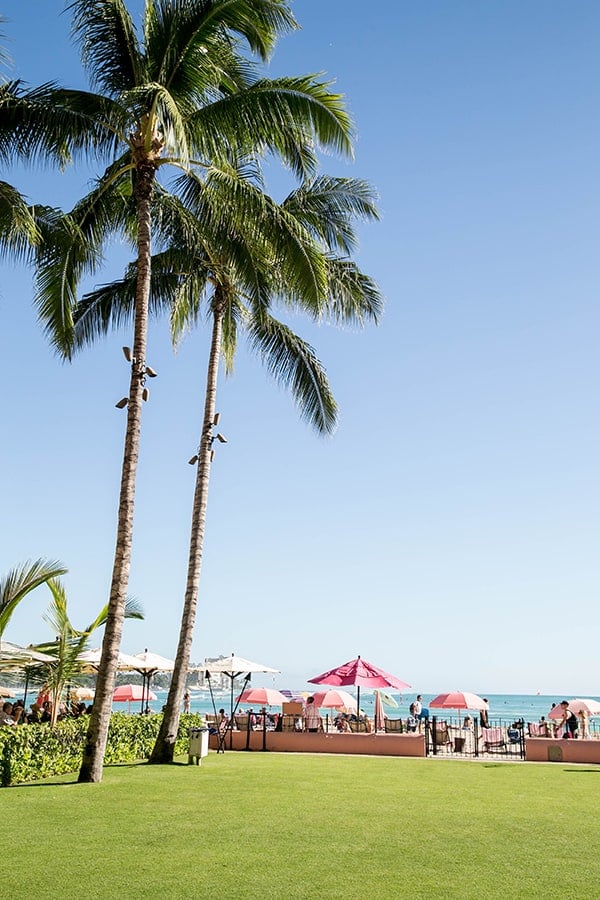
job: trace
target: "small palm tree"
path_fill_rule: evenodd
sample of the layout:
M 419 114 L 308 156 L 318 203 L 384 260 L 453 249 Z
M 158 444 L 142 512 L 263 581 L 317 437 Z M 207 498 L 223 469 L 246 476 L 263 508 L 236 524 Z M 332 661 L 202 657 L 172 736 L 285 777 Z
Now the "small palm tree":
M 74 629 L 68 614 L 66 591 L 60 579 L 53 578 L 48 581 L 48 586 L 52 594 L 52 604 L 43 619 L 57 636 L 54 641 L 36 645 L 35 649 L 55 658 L 55 662 L 50 665 L 50 676 L 48 683 L 53 700 L 51 725 L 55 725 L 64 690 L 73 680 L 82 667 L 78 657 L 88 646 L 90 638 L 94 631 L 106 624 L 108 613 L 108 603 L 103 607 L 93 621 L 83 630 Z M 143 614 L 137 601 L 128 598 L 125 605 L 124 618 L 143 620 Z
M 100 157 L 111 159 L 96 188 L 63 223 L 64 227 L 56 244 L 45 244 L 39 256 L 39 312 L 55 346 L 68 358 L 73 351 L 72 310 L 81 274 L 97 269 L 104 240 L 125 224 L 121 210 L 133 201 L 137 219 L 132 234 L 137 249 L 133 347 L 115 554 L 107 620 L 96 694 L 79 780 L 100 782 L 101 778 L 131 559 L 135 484 L 140 440 L 142 402 L 147 369 L 147 331 L 151 274 L 151 213 L 157 173 L 165 166 L 177 166 L 185 170 L 222 155 L 226 146 L 277 154 L 298 173 L 305 174 L 316 166 L 315 143 L 350 154 L 350 124 L 340 97 L 312 77 L 257 80 L 250 63 L 238 56 L 238 41 L 243 41 L 263 60 L 270 54 L 278 34 L 297 25 L 285 0 L 146 0 L 141 40 L 123 0 L 75 0 L 71 4 L 74 37 L 80 42 L 83 62 L 100 93 L 65 91 L 56 94 L 58 117 L 70 123 L 78 119 Z

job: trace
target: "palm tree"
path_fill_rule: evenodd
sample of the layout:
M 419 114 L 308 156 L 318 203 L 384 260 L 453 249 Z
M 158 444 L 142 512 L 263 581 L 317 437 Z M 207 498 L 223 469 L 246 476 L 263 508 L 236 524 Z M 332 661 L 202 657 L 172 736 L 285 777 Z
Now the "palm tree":
M 27 562 L 11 569 L 0 581 L 0 640 L 16 608 L 26 595 L 38 587 L 61 575 L 65 574 L 67 570 L 59 561 L 40 559 L 33 562 Z
M 238 55 L 237 46 L 242 39 L 262 60 L 269 55 L 278 34 L 296 26 L 285 0 L 146 0 L 141 41 L 123 0 L 74 0 L 71 4 L 74 35 L 81 45 L 83 63 L 101 94 L 63 90 L 58 98 L 60 115 L 80 117 L 83 132 L 89 122 L 98 155 L 109 156 L 110 162 L 94 191 L 63 222 L 62 238 L 54 245 L 45 245 L 39 257 L 40 275 L 38 300 L 41 317 L 55 347 L 68 358 L 73 351 L 72 307 L 81 275 L 98 267 L 102 242 L 124 224 L 121 210 L 132 200 L 137 214 L 133 236 L 137 250 L 134 329 L 116 543 L 107 620 L 96 695 L 78 780 L 100 782 L 107 734 L 131 558 L 134 499 L 145 378 L 149 371 L 146 361 L 147 328 L 151 269 L 151 203 L 158 170 L 172 164 L 183 169 L 219 156 L 227 146 L 275 152 L 300 175 L 310 171 L 316 166 L 315 143 L 350 154 L 350 124 L 340 97 L 312 77 L 256 79 L 251 64 Z
M 74 629 L 68 614 L 66 593 L 63 583 L 57 578 L 52 578 L 47 582 L 52 595 L 52 604 L 43 618 L 57 636 L 54 641 L 36 645 L 36 650 L 54 657 L 56 662 L 51 665 L 51 672 L 48 683 L 53 699 L 51 724 L 55 725 L 64 689 L 70 684 L 81 667 L 78 657 L 87 648 L 92 632 L 105 625 L 108 615 L 108 603 L 103 607 L 91 623 L 83 630 Z M 128 598 L 125 605 L 124 619 L 144 619 L 139 604 L 135 600 Z
M 325 315 L 342 322 L 377 319 L 382 300 L 375 284 L 348 258 L 354 247 L 353 218 L 373 219 L 376 215 L 372 191 L 363 181 L 322 177 L 303 185 L 278 206 L 265 194 L 253 166 L 212 166 L 204 180 L 188 174 L 179 186 L 193 217 L 179 207 L 176 215 L 163 217 L 163 225 L 171 230 L 171 248 L 153 259 L 152 305 L 170 307 L 175 338 L 199 317 L 202 298 L 207 299 L 212 321 L 212 328 L 202 425 L 193 509 L 187 584 L 175 667 L 160 730 L 150 762 L 171 762 L 189 661 L 197 605 L 214 434 L 217 382 L 221 354 L 230 372 L 240 326 L 275 378 L 291 389 L 302 413 L 320 433 L 331 433 L 336 423 L 336 407 L 325 373 L 312 348 L 269 312 L 273 300 L 279 297 L 317 318 Z M 106 332 L 111 324 L 120 324 L 133 307 L 134 266 L 124 281 L 104 287 L 84 298 L 77 311 L 76 339 L 85 343 Z

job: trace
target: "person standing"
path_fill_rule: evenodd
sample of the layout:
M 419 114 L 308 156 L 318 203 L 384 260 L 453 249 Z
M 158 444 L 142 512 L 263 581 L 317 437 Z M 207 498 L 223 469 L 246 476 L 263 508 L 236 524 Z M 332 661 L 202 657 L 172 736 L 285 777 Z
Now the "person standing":
M 418 726 L 419 732 L 421 731 L 422 723 L 422 695 L 418 694 L 416 699 L 412 705 L 414 709 L 413 710 L 413 714 L 417 722 Z
M 318 709 L 315 704 L 313 695 L 307 698 L 304 714 L 304 726 L 306 731 L 315 733 L 318 732 L 321 724 L 321 720 Z
M 489 702 L 487 698 L 483 698 L 484 704 L 485 702 L 485 707 L 480 710 L 479 716 L 480 728 L 489 728 Z
M 190 713 L 190 706 L 191 700 L 189 691 L 186 690 L 184 694 L 183 700 L 184 708 L 184 713 Z
M 561 726 L 564 730 L 563 737 L 572 739 L 577 737 L 578 727 L 578 719 L 575 713 L 570 710 L 568 700 L 563 700 L 560 704 L 562 713 L 562 717 L 559 724 L 559 736 Z

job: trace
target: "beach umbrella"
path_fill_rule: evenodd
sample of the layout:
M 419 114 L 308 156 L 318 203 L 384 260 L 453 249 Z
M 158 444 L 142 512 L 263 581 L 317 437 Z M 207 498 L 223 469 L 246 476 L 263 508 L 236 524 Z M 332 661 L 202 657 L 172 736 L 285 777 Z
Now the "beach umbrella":
M 390 695 L 382 690 L 378 690 L 377 692 L 380 696 L 383 704 L 389 706 L 393 708 L 399 708 L 399 705 L 395 699 Z
M 6 671 L 11 670 L 11 664 L 15 670 L 23 668 L 28 665 L 37 664 L 52 663 L 56 663 L 56 657 L 37 651 L 31 646 L 25 647 L 2 640 L 0 640 L 0 667 Z
M 249 683 L 253 673 L 279 673 L 277 669 L 238 656 L 233 652 L 230 656 L 208 661 L 205 667 L 206 677 L 208 681 L 214 710 L 216 716 L 216 709 L 210 677 L 211 673 L 226 676 L 230 681 L 230 716 L 228 728 L 230 733 L 230 748 L 232 744 L 233 717 L 238 704 L 234 704 L 234 680 L 244 675 L 243 693 Z M 224 732 L 219 741 L 219 751 L 224 750 L 224 743 L 226 732 Z
M 96 649 L 88 650 L 82 652 L 76 657 L 80 664 L 80 670 L 85 673 L 93 673 L 97 672 L 102 653 L 101 647 Z M 120 652 L 118 654 L 117 671 L 139 671 L 138 666 L 138 661 L 136 657 Z
M 335 709 L 347 708 L 354 712 L 357 710 L 356 701 L 349 693 L 343 690 L 332 689 L 324 692 L 315 692 L 313 695 L 315 705 L 319 708 L 337 708 Z
M 385 731 L 385 717 L 383 707 L 382 697 L 379 690 L 375 690 L 374 717 L 374 726 L 375 732 L 380 731 Z
M 487 704 L 485 700 L 473 693 L 459 691 L 455 691 L 439 695 L 429 702 L 429 707 L 445 709 L 456 710 L 459 715 L 461 710 L 481 710 L 487 708 Z
M 160 655 L 150 651 L 146 648 L 144 652 L 139 654 L 134 655 L 133 659 L 137 660 L 136 670 L 142 674 L 143 682 L 147 695 L 150 691 L 150 686 L 152 678 L 157 672 L 172 672 L 175 666 L 175 662 Z M 142 697 L 142 712 L 144 708 L 144 700 Z
M 72 689 L 71 690 L 71 697 L 79 701 L 88 700 L 93 700 L 95 695 L 95 691 L 88 687 L 77 687 Z
M 573 713 L 578 714 L 583 711 L 590 716 L 600 716 L 600 701 L 592 699 L 578 698 L 569 701 L 568 707 Z M 549 718 L 556 719 L 561 719 L 563 715 L 563 711 L 561 705 L 557 704 L 549 712 Z
M 157 700 L 157 696 L 151 691 L 146 689 L 144 685 L 134 684 L 127 684 L 116 687 L 113 693 L 113 702 L 128 702 L 129 705 L 128 709 L 130 712 L 130 702 L 143 701 Z
M 411 686 L 359 656 L 354 659 L 309 680 L 310 683 L 330 685 L 334 687 L 341 687 L 353 685 L 357 687 L 357 710 L 360 715 L 360 687 L 377 688 L 394 688 L 398 690 L 403 690 L 411 687 Z
M 296 691 L 287 689 L 281 689 L 281 693 L 286 697 L 286 701 L 303 702 L 307 696 L 305 692 Z
M 275 689 L 269 688 L 250 688 L 241 693 L 237 698 L 236 703 L 248 703 L 257 704 L 263 706 L 280 706 L 289 699 L 281 692 Z
M 56 657 L 35 650 L 32 646 L 24 647 L 0 639 L 0 669 L 5 672 L 25 672 L 25 683 L 23 691 L 23 700 L 26 702 L 31 670 L 36 670 L 45 664 L 50 665 L 56 663 Z

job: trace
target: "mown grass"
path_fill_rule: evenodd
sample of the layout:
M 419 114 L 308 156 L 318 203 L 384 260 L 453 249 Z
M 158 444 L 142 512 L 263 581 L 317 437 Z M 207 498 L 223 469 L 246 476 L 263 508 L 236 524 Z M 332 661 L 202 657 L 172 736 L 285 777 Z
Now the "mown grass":
M 454 897 L 600 897 L 599 817 L 600 768 L 553 765 L 474 763 L 447 761 L 233 752 L 206 758 L 201 767 L 182 765 L 159 767 L 144 765 L 108 767 L 101 785 L 77 785 L 70 776 L 0 791 L 0 837 L 4 855 L 2 896 L 18 898 L 199 898 L 210 894 L 221 898 Z

